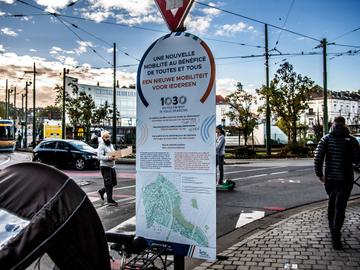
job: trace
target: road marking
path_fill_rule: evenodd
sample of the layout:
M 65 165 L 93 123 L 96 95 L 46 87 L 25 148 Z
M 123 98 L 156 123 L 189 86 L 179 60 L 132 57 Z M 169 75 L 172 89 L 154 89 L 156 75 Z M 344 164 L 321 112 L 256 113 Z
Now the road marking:
M 8 159 L 1 163 L 0 162 L 0 166 L 5 164 L 9 162 L 10 161 L 10 157 L 8 157 Z
M 127 220 L 117 225 L 109 230 L 107 231 L 114 232 L 118 232 L 122 231 L 129 232 L 135 232 L 136 224 L 136 216 L 133 216 Z
M 252 211 L 249 213 L 245 213 L 242 211 L 236 224 L 236 227 L 234 228 L 238 228 L 243 226 L 258 219 L 262 218 L 265 216 L 265 212 L 263 211 Z
M 269 174 L 258 174 L 260 175 L 255 175 L 244 177 L 236 178 L 230 180 L 235 181 L 236 181 L 244 179 L 258 178 L 259 177 L 267 176 Z
M 29 158 L 31 160 L 32 159 L 32 155 L 31 154 L 27 154 L 16 152 L 14 152 L 14 155 L 22 156 L 26 158 Z
M 314 170 L 314 168 L 306 168 L 308 169 L 295 170 L 298 171 L 305 171 Z
M 270 173 L 270 175 L 274 175 L 287 173 L 290 171 L 279 171 L 281 172 L 276 172 Z
M 135 203 L 135 197 L 133 196 L 128 196 L 130 197 L 119 200 L 116 200 L 119 204 L 123 202 L 125 202 L 129 201 L 134 200 Z M 117 206 L 112 206 L 108 205 L 105 203 L 104 205 L 96 209 L 96 210 L 100 210 L 108 207 L 115 207 Z M 114 196 L 115 198 L 115 195 Z
M 114 190 L 119 190 L 132 188 L 137 186 L 135 185 L 130 185 L 132 186 L 128 186 L 122 187 L 114 188 Z
M 87 181 L 79 181 L 81 182 L 77 182 L 75 183 L 81 187 L 88 185 L 89 185 L 91 184 Z
M 277 179 L 272 179 L 268 180 L 268 182 L 279 183 L 283 183 L 281 184 L 288 183 L 296 183 L 298 184 L 302 182 L 299 180 L 286 179 L 280 178 L 275 178 Z
M 266 170 L 270 169 L 283 168 L 283 166 L 278 166 L 280 167 L 272 167 L 260 168 L 244 170 L 236 171 L 229 172 L 225 172 L 225 174 L 232 174 L 237 173 L 248 172 L 257 171 Z

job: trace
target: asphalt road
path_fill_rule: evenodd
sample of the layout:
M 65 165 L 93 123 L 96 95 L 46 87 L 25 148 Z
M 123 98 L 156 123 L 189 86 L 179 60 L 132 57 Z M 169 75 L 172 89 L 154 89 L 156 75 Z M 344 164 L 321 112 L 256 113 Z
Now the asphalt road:
M 293 159 L 289 160 L 241 160 L 239 164 L 231 164 L 230 160 L 225 167 L 225 178 L 231 179 L 237 183 L 234 191 L 217 191 L 217 237 L 221 236 L 230 232 L 236 228 L 254 220 L 275 212 L 326 199 L 326 194 L 322 185 L 314 175 L 312 159 Z M 118 164 L 116 168 L 118 177 L 118 184 L 114 191 L 114 198 L 118 201 L 119 205 L 115 207 L 106 206 L 98 196 L 97 191 L 102 185 L 102 179 L 99 170 L 76 171 L 72 170 L 62 170 L 72 177 L 87 194 L 96 208 L 106 230 L 117 228 L 119 230 L 135 230 L 135 165 Z M 30 153 L 16 152 L 14 153 L 0 154 L 0 169 L 15 163 L 27 161 L 31 159 Z M 360 193 L 360 188 L 354 187 L 353 194 Z M 126 227 L 122 226 L 125 221 Z
M 262 217 L 276 212 L 326 199 L 327 197 L 323 186 L 315 176 L 313 170 L 313 159 L 293 159 L 289 160 L 241 160 L 239 164 L 225 164 L 225 178 L 231 179 L 236 182 L 235 191 L 217 191 L 217 237 L 220 237 L 246 224 Z M 99 170 L 78 171 L 72 170 L 62 170 L 75 180 L 81 188 L 85 191 L 95 207 L 106 230 L 135 231 L 135 165 L 118 164 L 116 168 L 118 179 L 118 184 L 114 190 L 114 199 L 120 204 L 116 207 L 105 205 L 98 196 L 97 191 L 102 185 L 102 179 Z M 0 154 L 0 169 L 15 163 L 29 161 L 31 156 L 27 153 L 16 153 L 10 154 Z M 360 187 L 355 186 L 352 194 L 360 194 Z

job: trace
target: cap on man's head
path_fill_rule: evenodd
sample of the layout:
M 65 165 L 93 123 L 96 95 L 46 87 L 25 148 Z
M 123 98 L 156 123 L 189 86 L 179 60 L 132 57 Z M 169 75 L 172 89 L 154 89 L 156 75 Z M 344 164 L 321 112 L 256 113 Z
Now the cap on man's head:
M 216 128 L 220 130 L 224 130 L 223 129 L 222 125 L 217 125 Z

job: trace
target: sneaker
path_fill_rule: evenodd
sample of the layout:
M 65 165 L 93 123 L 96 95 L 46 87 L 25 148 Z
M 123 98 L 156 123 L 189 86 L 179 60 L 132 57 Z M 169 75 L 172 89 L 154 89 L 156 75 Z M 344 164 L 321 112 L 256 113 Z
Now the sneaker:
M 108 200 L 107 203 L 107 205 L 111 206 L 115 206 L 119 204 L 114 200 Z
M 102 201 L 103 200 L 104 202 L 104 192 L 102 190 L 98 190 L 98 193 Z

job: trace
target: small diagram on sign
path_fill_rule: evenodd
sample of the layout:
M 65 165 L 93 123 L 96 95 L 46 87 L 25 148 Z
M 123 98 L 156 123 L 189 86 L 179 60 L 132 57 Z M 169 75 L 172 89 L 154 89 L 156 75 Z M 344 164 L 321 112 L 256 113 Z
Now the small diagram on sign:
M 215 115 L 211 115 L 213 116 L 209 116 L 202 122 L 201 129 L 201 137 L 204 142 L 210 144 L 215 143 L 212 141 L 213 137 L 210 134 L 214 132 L 214 127 L 213 127 L 216 118 Z
M 137 124 L 138 128 L 137 133 L 137 144 L 140 145 L 144 145 L 147 140 L 149 132 L 148 129 L 147 125 L 143 122 L 141 120 L 137 119 Z

